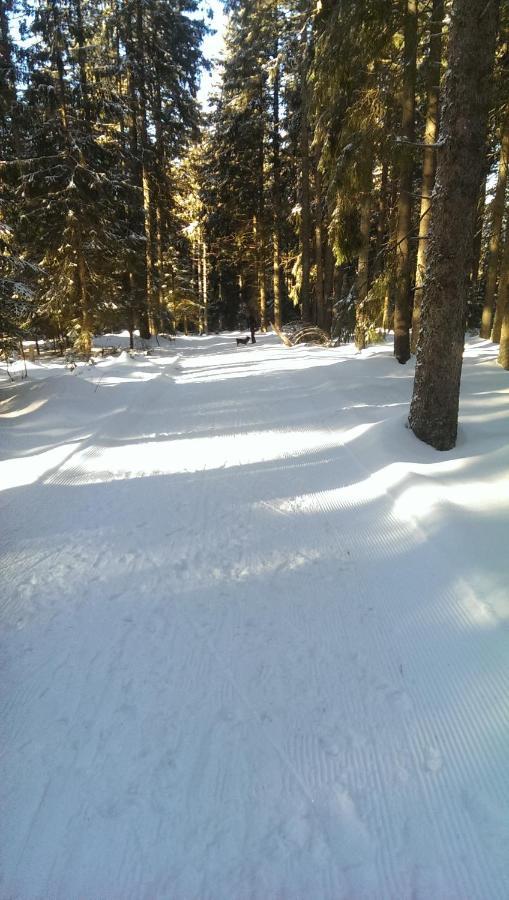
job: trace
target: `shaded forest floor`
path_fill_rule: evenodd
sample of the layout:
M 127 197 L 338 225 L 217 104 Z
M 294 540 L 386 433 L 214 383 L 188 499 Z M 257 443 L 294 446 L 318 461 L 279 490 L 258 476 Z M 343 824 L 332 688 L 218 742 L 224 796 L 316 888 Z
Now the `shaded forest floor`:
M 112 358 L 68 372 L 58 362 L 29 366 L 30 379 L 0 388 L 0 506 L 1 512 L 2 726 L 0 893 L 1 898 L 210 898 L 279 898 L 327 900 L 370 898 L 507 898 L 509 894 L 509 780 L 508 776 L 509 616 L 507 541 L 509 518 L 509 382 L 490 343 L 470 340 L 465 357 L 459 442 L 455 450 L 441 455 L 417 441 L 405 426 L 414 368 L 395 364 L 388 344 L 357 355 L 353 349 L 283 348 L 272 334 L 237 350 L 234 336 L 224 335 L 165 343 L 150 356 Z

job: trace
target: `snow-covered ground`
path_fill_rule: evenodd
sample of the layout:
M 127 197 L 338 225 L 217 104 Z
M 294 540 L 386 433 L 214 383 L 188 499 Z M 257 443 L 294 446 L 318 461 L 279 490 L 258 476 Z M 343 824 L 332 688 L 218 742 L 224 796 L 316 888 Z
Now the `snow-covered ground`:
M 388 344 L 357 355 L 353 349 L 285 348 L 272 335 L 237 350 L 231 335 L 178 339 L 147 356 L 123 356 L 67 371 L 59 363 L 29 364 L 29 379 L 0 389 L 0 461 L 2 666 L 1 670 L 0 897 L 4 900 L 155 900 L 393 900 L 506 900 L 509 896 L 509 375 L 495 365 L 495 350 L 486 342 L 470 340 L 465 360 L 458 448 L 442 455 L 417 441 L 405 426 L 414 368 L 395 364 Z

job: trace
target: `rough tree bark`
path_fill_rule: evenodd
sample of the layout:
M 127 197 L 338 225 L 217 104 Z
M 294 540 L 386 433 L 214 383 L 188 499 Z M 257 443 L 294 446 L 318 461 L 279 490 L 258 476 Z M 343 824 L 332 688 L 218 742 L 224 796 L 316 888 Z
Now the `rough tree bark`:
M 417 437 L 439 450 L 450 450 L 456 443 L 460 384 L 464 338 L 466 272 L 471 253 L 479 191 L 483 174 L 488 111 L 498 19 L 499 0 L 455 0 L 452 12 L 448 57 L 448 69 L 444 89 L 439 155 L 429 235 L 428 259 L 423 297 L 415 379 L 409 419 L 409 424 Z
M 476 302 L 478 295 L 481 265 L 482 247 L 482 237 L 484 217 L 486 192 L 487 177 L 485 173 L 481 183 L 477 208 L 475 230 L 473 241 L 469 291 L 472 301 Z
M 498 285 L 496 310 L 492 333 L 492 341 L 495 343 L 500 343 L 501 339 L 502 326 L 507 309 L 509 282 L 509 223 L 506 227 L 506 232 Z
M 370 173 L 369 182 L 363 196 L 360 213 L 360 230 L 361 244 L 358 261 L 356 281 L 356 311 L 355 344 L 358 350 L 365 349 L 367 337 L 367 330 L 369 326 L 369 318 L 366 313 L 365 305 L 369 287 L 369 261 L 371 218 L 371 202 L 372 174 Z
M 142 188 L 144 219 L 144 230 L 146 246 L 146 273 L 148 318 L 150 334 L 157 335 L 159 328 L 159 312 L 155 286 L 156 278 L 155 247 L 155 210 L 153 202 L 153 192 L 149 167 L 150 145 L 148 133 L 147 114 L 147 92 L 145 62 L 145 29 L 142 0 L 136 0 L 136 85 L 138 97 L 139 127 L 139 140 L 141 153 L 142 173 Z
M 311 227 L 310 196 L 309 126 L 308 115 L 307 60 L 307 37 L 305 37 L 303 60 L 301 67 L 301 109 L 300 132 L 300 158 L 301 163 L 300 182 L 300 204 L 301 208 L 300 223 L 301 271 L 301 282 L 300 299 L 302 320 L 309 323 L 312 317 L 310 287 L 310 249 Z
M 427 238 L 429 229 L 431 206 L 431 197 L 434 185 L 436 166 L 436 144 L 439 127 L 439 103 L 440 75 L 442 52 L 442 33 L 444 14 L 444 0 L 433 0 L 433 4 L 430 23 L 430 36 L 428 62 L 428 72 L 426 118 L 424 139 L 423 164 L 418 248 L 417 255 L 412 326 L 411 349 L 415 353 L 418 338 L 421 302 L 426 262 Z
M 505 245 L 499 285 L 498 304 L 497 309 L 500 308 L 500 327 L 501 329 L 498 362 L 504 369 L 509 369 L 509 225 L 506 230 Z
M 488 257 L 487 277 L 480 333 L 481 337 L 486 339 L 490 337 L 498 276 L 501 237 L 509 163 L 509 114 L 507 114 L 502 129 L 500 157 L 496 190 L 492 208 L 491 227 Z
M 412 223 L 412 203 L 413 145 L 415 133 L 415 96 L 417 45 L 417 0 L 405 0 L 402 106 L 402 125 L 401 130 L 402 144 L 400 148 L 400 167 L 396 261 L 396 279 L 394 329 L 394 354 L 399 363 L 404 364 L 410 357 L 410 314 L 411 255 L 410 234 Z
M 280 69 L 278 55 L 278 42 L 276 37 L 275 54 L 275 67 L 273 91 L 273 122 L 272 145 L 272 163 L 273 179 L 272 188 L 273 210 L 273 286 L 274 308 L 274 322 L 277 327 L 281 327 L 281 290 L 282 286 L 281 271 L 281 247 L 282 243 L 281 236 L 282 232 L 281 225 L 281 173 L 280 150 L 280 135 L 279 131 L 280 125 L 279 103 L 280 81 Z M 277 25 L 277 3 L 275 11 Z

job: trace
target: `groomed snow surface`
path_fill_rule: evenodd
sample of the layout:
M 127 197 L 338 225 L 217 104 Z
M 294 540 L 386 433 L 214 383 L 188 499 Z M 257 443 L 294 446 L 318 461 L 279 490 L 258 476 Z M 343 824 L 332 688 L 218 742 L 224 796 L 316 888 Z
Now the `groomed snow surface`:
M 472 338 L 466 347 L 459 440 L 455 451 L 437 454 L 405 428 L 414 367 L 395 364 L 389 343 L 356 355 L 353 347 L 285 349 L 272 334 L 237 350 L 233 334 L 164 342 L 149 356 L 111 358 L 70 371 L 58 363 L 29 364 L 29 380 L 1 384 L 0 466 L 2 669 L 0 814 L 1 900 L 156 900 L 411 900 L 506 900 L 509 896 L 509 415 L 509 374 L 496 366 L 493 345 Z

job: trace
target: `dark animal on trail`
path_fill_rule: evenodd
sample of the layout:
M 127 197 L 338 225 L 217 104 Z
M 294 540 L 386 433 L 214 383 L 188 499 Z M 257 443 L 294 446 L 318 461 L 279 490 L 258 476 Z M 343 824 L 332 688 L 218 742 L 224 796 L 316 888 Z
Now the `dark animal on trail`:
M 247 345 L 250 339 L 250 336 L 248 336 L 244 338 L 237 338 L 236 341 L 237 347 L 240 345 Z

